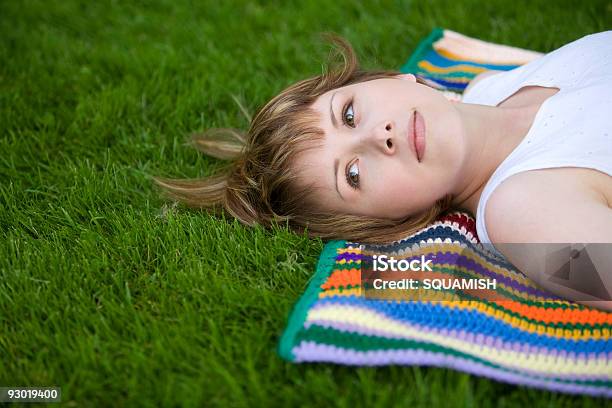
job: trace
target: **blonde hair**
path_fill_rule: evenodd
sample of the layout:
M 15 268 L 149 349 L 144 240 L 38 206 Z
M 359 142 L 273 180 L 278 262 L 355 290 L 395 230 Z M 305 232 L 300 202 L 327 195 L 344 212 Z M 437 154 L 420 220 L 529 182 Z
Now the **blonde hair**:
M 206 209 L 212 213 L 226 212 L 244 224 L 251 226 L 257 224 L 269 227 L 275 223 L 284 222 L 295 232 L 325 239 L 344 239 L 366 243 L 383 243 L 401 239 L 415 232 L 433 221 L 451 207 L 452 195 L 447 195 L 438 200 L 431 208 L 419 214 L 410 216 L 399 221 L 346 214 L 332 213 L 319 209 L 313 199 L 314 186 L 298 182 L 298 173 L 292 162 L 298 154 L 312 147 L 323 138 L 323 130 L 312 125 L 321 119 L 311 106 L 319 96 L 331 90 L 352 84 L 399 75 L 400 71 L 378 70 L 361 70 L 355 52 L 346 40 L 335 34 L 325 34 L 344 61 L 339 68 L 328 65 L 321 75 L 302 80 L 286 88 L 262 107 L 251 121 L 250 126 L 245 135 L 241 130 L 225 128 L 214 128 L 192 136 L 193 146 L 206 154 L 220 159 L 231 160 L 228 167 L 211 176 L 199 179 L 180 179 L 154 178 L 170 197 L 192 207 Z M 423 80 L 417 77 L 418 83 L 425 84 Z

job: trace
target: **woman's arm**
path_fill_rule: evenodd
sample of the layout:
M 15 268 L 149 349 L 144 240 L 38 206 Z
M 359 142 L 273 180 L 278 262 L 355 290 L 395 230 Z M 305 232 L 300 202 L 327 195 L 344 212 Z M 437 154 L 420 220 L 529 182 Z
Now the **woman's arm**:
M 487 206 L 486 217 L 487 232 L 495 247 L 518 269 L 544 289 L 561 297 L 604 310 L 612 311 L 612 209 L 600 201 L 568 195 L 569 191 L 550 189 L 544 191 L 536 186 L 524 185 L 518 195 L 516 190 L 499 188 L 491 197 Z

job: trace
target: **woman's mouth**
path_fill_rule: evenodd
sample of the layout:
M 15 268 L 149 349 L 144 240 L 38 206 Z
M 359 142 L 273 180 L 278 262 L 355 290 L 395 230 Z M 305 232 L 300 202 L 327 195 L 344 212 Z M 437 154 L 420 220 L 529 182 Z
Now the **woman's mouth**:
M 409 129 L 409 141 L 412 146 L 412 148 L 416 155 L 419 162 L 421 162 L 424 155 L 425 149 L 425 123 L 423 117 L 415 110 L 411 119 Z
M 425 138 L 426 132 L 424 117 L 419 113 L 415 109 L 413 128 L 412 127 L 414 134 L 413 138 L 418 161 L 421 162 L 424 156 L 426 144 Z

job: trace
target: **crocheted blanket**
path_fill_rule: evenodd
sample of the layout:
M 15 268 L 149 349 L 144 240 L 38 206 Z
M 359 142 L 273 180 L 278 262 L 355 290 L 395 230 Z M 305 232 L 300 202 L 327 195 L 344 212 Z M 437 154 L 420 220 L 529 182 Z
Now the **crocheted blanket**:
M 464 90 L 472 79 L 480 73 L 489 70 L 510 70 L 527 63 L 543 55 L 542 53 L 505 45 L 492 43 L 469 37 L 447 29 L 435 28 L 417 47 L 414 52 L 399 70 L 404 73 L 412 73 L 424 79 L 428 85 L 443 92 L 449 99 L 460 100 Z
M 462 212 L 450 212 L 412 235 L 391 244 L 374 246 L 342 240 L 328 242 L 319 259 L 316 272 L 305 292 L 292 311 L 277 350 L 283 358 L 293 362 L 325 362 L 362 366 L 394 364 L 440 366 L 511 383 L 563 392 L 612 397 L 612 314 L 561 299 L 540 289 L 505 259 L 479 243 L 472 215 Z M 540 55 L 530 51 L 484 42 L 447 30 L 435 29 L 420 45 L 401 70 L 420 75 L 451 98 L 460 96 L 470 79 L 483 69 L 511 69 Z M 427 296 L 406 296 L 407 290 L 384 290 L 375 296 L 372 284 L 366 277 L 371 271 L 373 253 L 412 261 L 422 255 L 431 260 L 431 272 L 411 273 L 421 284 L 426 276 L 495 280 L 496 288 L 484 291 L 487 296 L 475 295 L 475 291 L 450 288 L 429 291 Z

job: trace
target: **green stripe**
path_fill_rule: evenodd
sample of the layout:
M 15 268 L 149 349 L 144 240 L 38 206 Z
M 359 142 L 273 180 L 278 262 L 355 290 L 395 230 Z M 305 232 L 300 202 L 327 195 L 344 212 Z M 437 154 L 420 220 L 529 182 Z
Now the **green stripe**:
M 295 361 L 295 356 L 292 351 L 296 336 L 303 326 L 309 309 L 317 299 L 318 295 L 321 290 L 320 286 L 324 283 L 329 276 L 333 268 L 337 254 L 337 249 L 345 246 L 346 240 L 333 240 L 326 244 L 319 258 L 316 271 L 305 292 L 295 305 L 289 316 L 289 320 L 286 328 L 280 339 L 277 351 L 281 357 L 289 361 Z
M 351 349 L 359 351 L 403 350 L 418 349 L 455 356 L 480 363 L 493 368 L 533 378 L 569 384 L 577 384 L 608 388 L 612 386 L 612 381 L 600 380 L 570 380 L 562 378 L 552 377 L 546 377 L 514 369 L 501 366 L 473 355 L 464 353 L 454 349 L 431 343 L 407 339 L 397 339 L 374 336 L 337 330 L 332 328 L 326 328 L 316 324 L 312 324 L 310 328 L 301 330 L 296 339 L 298 344 L 302 341 L 313 341 L 320 344 L 332 345 L 344 349 Z
M 432 31 L 425 39 L 420 42 L 416 49 L 409 58 L 406 62 L 399 70 L 403 73 L 414 73 L 420 70 L 417 65 L 418 62 L 423 59 L 424 55 L 432 48 L 432 44 L 436 41 L 444 36 L 444 29 L 437 27 L 432 30 Z

